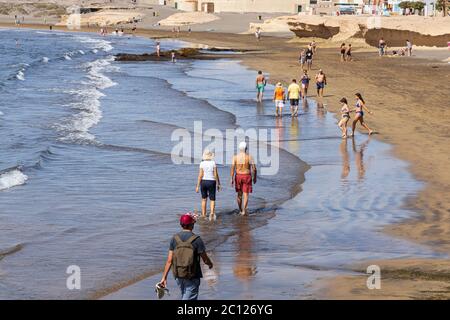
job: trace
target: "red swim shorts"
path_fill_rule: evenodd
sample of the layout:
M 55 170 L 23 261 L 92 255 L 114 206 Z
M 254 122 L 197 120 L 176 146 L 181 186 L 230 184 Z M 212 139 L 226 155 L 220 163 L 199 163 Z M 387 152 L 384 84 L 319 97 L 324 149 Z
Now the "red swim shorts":
M 235 188 L 236 192 L 251 193 L 252 193 L 252 178 L 251 174 L 236 174 L 235 179 Z

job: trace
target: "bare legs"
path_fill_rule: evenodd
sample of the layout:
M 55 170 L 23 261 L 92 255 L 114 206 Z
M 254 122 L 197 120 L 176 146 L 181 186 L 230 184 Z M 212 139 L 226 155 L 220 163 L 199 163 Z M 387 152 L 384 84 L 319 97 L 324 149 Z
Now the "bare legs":
M 342 118 L 339 123 L 338 125 L 342 132 L 342 138 L 347 138 L 347 124 L 349 119 L 347 118 Z
M 237 202 L 239 209 L 241 215 L 246 215 L 247 213 L 248 203 L 249 195 L 248 193 L 244 193 L 241 191 L 237 193 Z
M 355 116 L 357 117 L 353 120 L 352 127 L 352 136 L 354 136 L 354 134 L 356 127 L 357 122 L 359 121 L 362 126 L 369 131 L 369 134 L 370 136 L 373 132 L 367 125 L 364 121 L 362 116 L 358 115 L 360 116 Z
M 202 203 L 201 207 L 202 211 L 202 217 L 206 217 L 207 213 L 207 199 L 202 199 Z M 215 218 L 215 201 L 210 200 L 210 217 L 211 219 Z

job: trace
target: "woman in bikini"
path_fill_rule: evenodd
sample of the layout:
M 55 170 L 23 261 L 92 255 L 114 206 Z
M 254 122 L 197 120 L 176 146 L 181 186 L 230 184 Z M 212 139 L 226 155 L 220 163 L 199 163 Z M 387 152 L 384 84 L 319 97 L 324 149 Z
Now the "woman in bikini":
M 341 111 L 341 119 L 338 124 L 339 127 L 342 131 L 342 137 L 343 139 L 347 138 L 347 124 L 350 119 L 350 109 L 349 109 L 347 100 L 345 97 L 341 99 L 340 102 L 342 106 Z
M 355 95 L 357 99 L 355 106 L 355 117 L 352 124 L 352 136 L 354 136 L 354 133 L 356 128 L 356 124 L 359 122 L 365 128 L 369 131 L 370 136 L 373 132 L 367 125 L 364 121 L 364 110 L 368 112 L 369 114 L 373 113 L 366 107 L 365 102 L 360 93 L 356 93 Z
M 308 75 L 307 70 L 304 70 L 304 73 L 302 77 L 301 76 L 301 81 L 302 97 L 305 101 L 306 98 L 309 85 L 310 78 Z

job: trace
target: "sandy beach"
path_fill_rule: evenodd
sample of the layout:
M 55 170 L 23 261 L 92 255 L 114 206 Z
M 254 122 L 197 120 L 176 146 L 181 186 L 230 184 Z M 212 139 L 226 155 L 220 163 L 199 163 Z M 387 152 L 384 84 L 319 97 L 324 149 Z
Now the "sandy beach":
M 310 76 L 314 76 L 320 67 L 327 75 L 328 81 L 323 102 L 330 112 L 339 112 L 339 98 L 346 97 L 352 102 L 356 92 L 362 93 L 369 108 L 374 112 L 365 119 L 376 132 L 375 138 L 393 145 L 395 156 L 409 163 L 411 171 L 425 186 L 416 197 L 410 198 L 404 205 L 418 215 L 399 224 L 394 224 L 382 230 L 394 237 L 409 240 L 445 254 L 450 253 L 450 200 L 447 195 L 450 188 L 450 156 L 448 150 L 450 139 L 450 103 L 449 99 L 450 85 L 450 64 L 444 61 L 449 55 L 448 49 L 418 49 L 413 52 L 413 57 L 379 57 L 376 48 L 354 44 L 353 57 L 355 61 L 343 63 L 339 61 L 338 44 L 316 38 L 318 46 Z M 341 299 L 450 299 L 450 264 L 449 260 L 429 259 L 399 259 L 395 260 L 373 261 L 347 267 L 360 275 L 350 276 L 339 276 L 316 285 L 323 298 Z M 264 35 L 259 43 L 253 35 L 199 31 L 197 25 L 190 34 L 183 30 L 179 35 L 166 30 L 146 30 L 139 28 L 136 35 L 154 38 L 175 38 L 192 43 L 223 48 L 253 50 L 252 53 L 236 56 L 246 67 L 268 73 L 272 84 L 280 81 L 287 85 L 294 78 L 298 78 L 300 69 L 298 58 L 300 48 L 304 48 L 311 39 L 294 39 Z M 369 263 L 380 265 L 385 274 L 382 291 L 369 291 L 365 289 L 366 277 L 364 267 Z M 22 27 L 40 29 L 49 27 L 39 24 L 26 24 Z M 84 28 L 80 31 L 98 32 L 97 28 Z M 12 23 L 0 23 L 0 27 L 13 27 Z M 54 30 L 66 30 L 62 26 Z M 313 90 L 308 94 L 314 98 Z

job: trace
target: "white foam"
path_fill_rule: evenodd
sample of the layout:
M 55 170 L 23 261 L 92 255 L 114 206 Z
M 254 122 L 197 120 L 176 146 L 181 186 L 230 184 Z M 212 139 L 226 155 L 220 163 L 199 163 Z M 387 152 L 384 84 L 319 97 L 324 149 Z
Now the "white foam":
M 43 57 L 42 60 L 43 63 L 48 63 L 49 62 L 49 58 L 47 57 Z
M 83 55 L 86 53 L 82 50 L 78 50 L 79 53 Z
M 92 51 L 94 54 L 98 53 L 98 50 L 97 49 L 93 49 Z
M 101 39 L 97 39 L 84 36 L 77 36 L 76 39 L 83 43 L 89 44 L 91 49 L 102 50 L 106 52 L 110 52 L 113 48 L 111 44 L 111 42 Z
M 63 123 L 58 125 L 57 129 L 64 132 L 64 137 L 60 140 L 65 141 L 89 142 L 96 138 L 89 131 L 92 127 L 99 123 L 102 117 L 101 104 L 100 100 L 104 95 L 100 90 L 116 85 L 117 84 L 101 72 L 111 70 L 111 62 L 115 59 L 111 58 L 95 60 L 84 65 L 87 70 L 87 74 L 88 82 L 83 82 L 84 88 L 76 90 L 70 90 L 66 92 L 77 97 L 76 102 L 71 103 L 70 107 L 80 111 Z
M 29 178 L 18 169 L 14 169 L 12 170 L 7 172 L 0 175 L 0 191 L 3 190 L 11 188 L 17 186 L 25 184 L 25 183 L 28 179 Z
M 63 57 L 67 60 L 72 60 L 72 58 L 67 54 Z
M 3 116 L 4 114 L 1 110 L 0 112 L 0 116 Z
M 16 73 L 16 78 L 21 81 L 25 81 L 25 76 L 23 68 L 22 70 L 18 71 L 17 75 Z

